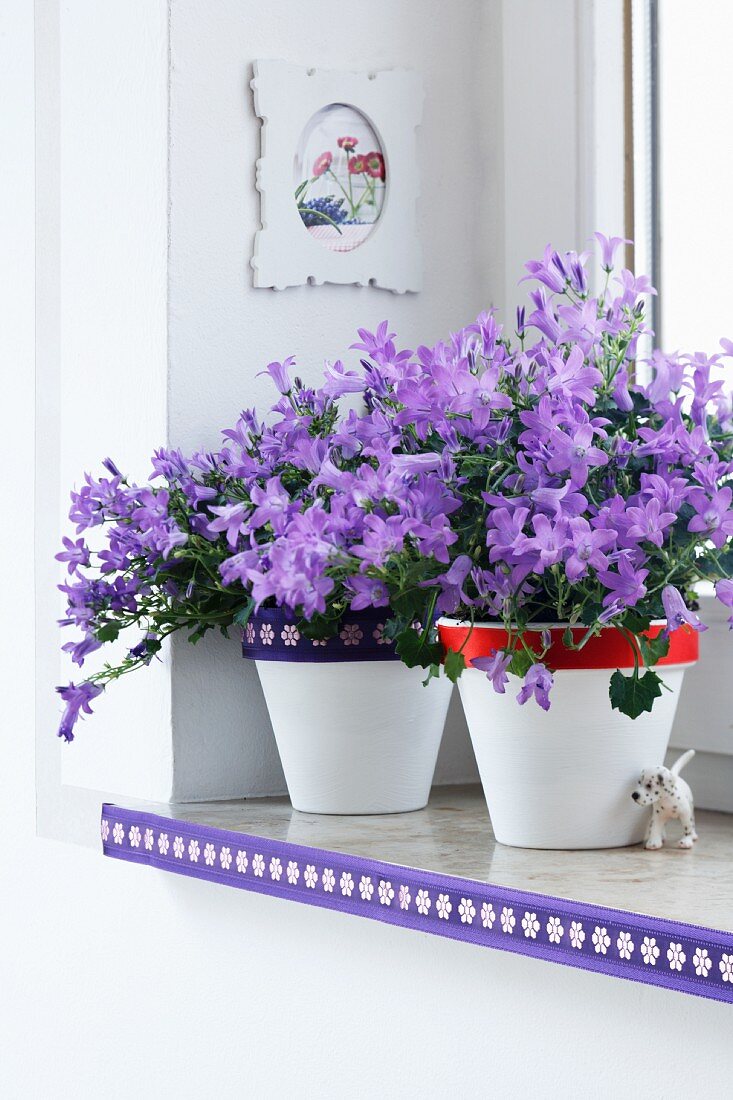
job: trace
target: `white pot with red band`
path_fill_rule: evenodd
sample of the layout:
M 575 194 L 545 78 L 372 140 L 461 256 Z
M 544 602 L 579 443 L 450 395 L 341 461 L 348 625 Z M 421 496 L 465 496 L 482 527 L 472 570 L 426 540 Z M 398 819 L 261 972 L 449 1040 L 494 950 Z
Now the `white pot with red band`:
M 493 623 L 471 624 L 443 618 L 437 624 L 443 648 L 463 651 L 468 666 L 459 680 L 459 688 L 495 836 L 502 843 L 518 847 L 560 849 L 619 847 L 639 843 L 648 819 L 630 797 L 641 770 L 664 762 L 684 675 L 698 658 L 698 635 L 684 627 L 671 634 L 669 654 L 655 666 L 667 689 L 655 701 L 653 711 L 633 720 L 610 707 L 609 680 L 616 668 L 628 673 L 635 665 L 627 638 L 611 626 L 575 652 L 562 644 L 565 624 L 549 626 L 551 643 L 543 659 L 555 678 L 547 713 L 532 700 L 520 706 L 516 700 L 523 681 L 510 675 L 505 694 L 497 694 L 483 671 L 470 666 L 473 659 L 506 647 L 509 638 L 502 625 Z M 542 650 L 538 626 L 524 636 L 534 650 Z M 657 635 L 665 624 L 653 624 L 649 636 Z M 578 642 L 586 631 L 583 627 L 572 629 Z

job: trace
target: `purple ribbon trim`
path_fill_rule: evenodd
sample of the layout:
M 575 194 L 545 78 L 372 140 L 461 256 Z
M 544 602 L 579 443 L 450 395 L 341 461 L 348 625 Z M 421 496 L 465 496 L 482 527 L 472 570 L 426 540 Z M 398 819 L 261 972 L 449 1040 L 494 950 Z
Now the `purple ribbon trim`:
M 262 609 L 252 616 L 242 632 L 242 654 L 245 659 L 310 663 L 333 663 L 363 661 L 399 661 L 393 643 L 383 636 L 384 625 L 391 615 L 389 607 L 382 609 L 367 609 L 345 615 L 340 625 L 337 635 L 325 641 L 314 642 L 300 633 L 291 616 L 283 609 Z
M 197 878 L 365 917 L 400 926 L 726 1002 L 733 1003 L 733 933 L 698 926 L 407 867 L 188 822 L 107 804 L 102 806 L 102 842 L 105 855 Z

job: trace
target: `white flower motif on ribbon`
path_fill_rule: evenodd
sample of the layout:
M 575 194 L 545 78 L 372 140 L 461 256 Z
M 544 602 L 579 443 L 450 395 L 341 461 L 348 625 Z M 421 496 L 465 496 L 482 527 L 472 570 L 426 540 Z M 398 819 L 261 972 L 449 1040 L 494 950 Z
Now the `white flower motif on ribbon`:
M 263 624 L 260 629 L 260 638 L 263 645 L 272 645 L 274 638 L 274 632 L 272 628 L 269 624 Z
M 472 924 L 476 911 L 471 898 L 461 898 L 458 908 L 461 923 Z
M 697 948 L 693 956 L 692 962 L 697 976 L 706 978 L 712 966 L 712 962 L 706 949 L 702 948 Z
M 427 915 L 431 907 L 431 899 L 427 890 L 419 889 L 416 898 L 416 906 L 420 915 Z
M 329 868 L 325 868 L 322 875 L 322 880 L 323 890 L 329 893 L 333 892 L 335 881 L 335 876 L 333 870 Z
M 378 623 L 373 633 L 373 637 L 378 645 L 388 645 L 392 644 L 392 640 L 384 636 L 385 623 Z
M 490 902 L 483 902 L 481 910 L 481 914 L 482 924 L 484 928 L 491 929 L 495 920 L 495 913 Z
M 345 624 L 339 635 L 345 646 L 358 646 L 363 637 L 363 633 L 358 624 Z
M 146 828 L 144 835 L 144 845 L 147 851 L 152 850 L 154 843 L 154 834 L 152 828 Z
M 113 828 L 113 839 L 115 843 L 120 845 L 123 843 L 124 835 L 124 828 L 121 822 L 116 822 Z
M 107 819 L 102 819 L 101 826 L 101 837 L 103 842 L 106 842 L 108 840 L 110 831 L 109 822 Z
M 635 947 L 630 933 L 622 931 L 619 934 L 617 941 L 617 948 L 619 957 L 626 960 L 630 959 Z
M 363 901 L 370 901 L 373 895 L 374 887 L 369 876 L 362 876 L 359 886 L 360 894 Z
M 264 877 L 265 863 L 264 856 L 257 852 L 253 857 L 252 866 L 254 875 L 258 877 Z
M 540 927 L 540 923 L 534 912 L 525 912 L 522 922 L 522 929 L 523 927 L 525 937 L 535 939 Z
M 304 880 L 307 888 L 314 889 L 316 884 L 318 876 L 314 865 L 307 865 L 304 875 Z
M 184 839 L 180 836 L 175 836 L 173 844 L 173 850 L 175 858 L 179 859 L 183 859 L 184 849 Z
M 216 858 L 216 853 L 215 846 L 211 843 L 206 843 L 204 850 L 204 861 L 209 866 L 213 866 Z
M 232 860 L 231 851 L 229 847 L 222 847 L 219 858 L 221 866 L 225 870 L 229 870 Z
M 249 861 L 245 850 L 239 850 L 237 854 L 236 862 L 237 871 L 242 874 L 246 873 L 249 863 Z
M 564 932 L 564 930 L 559 917 L 553 917 L 548 918 L 546 929 L 549 942 L 556 944 L 560 943 Z
M 581 950 L 586 937 L 583 927 L 581 922 L 573 921 L 570 926 L 569 934 L 571 945 L 574 949 Z
M 351 897 L 354 887 L 354 883 L 352 875 L 348 872 L 342 872 L 340 879 L 340 889 L 343 896 Z
M 132 825 L 128 833 L 128 836 L 131 847 L 136 848 L 140 846 L 141 834 L 139 827 L 136 825 Z
M 285 625 L 281 633 L 281 637 L 286 647 L 287 646 L 296 646 L 300 638 L 300 633 L 294 625 L 287 624 L 289 625 Z
M 411 901 L 411 897 L 408 886 L 402 884 L 399 889 L 399 906 L 403 911 L 408 909 Z
M 327 639 L 312 639 L 311 642 L 314 647 L 325 647 L 327 644 Z
M 245 634 L 246 640 L 249 645 L 253 644 L 255 640 L 255 630 L 254 625 L 250 622 L 248 622 L 245 629 Z
M 516 923 L 516 919 L 513 913 L 513 909 L 508 907 L 503 907 L 501 915 L 501 919 L 502 931 L 507 934 L 512 934 Z
M 686 960 L 686 956 L 680 943 L 671 942 L 667 951 L 667 956 L 671 970 L 681 971 Z
M 448 894 L 439 894 L 436 903 L 436 908 L 437 914 L 440 919 L 448 920 L 452 910 L 452 906 Z
M 197 840 L 193 839 L 189 842 L 188 850 L 189 860 L 194 863 L 198 861 L 200 850 L 199 844 Z
M 390 906 L 394 896 L 394 890 L 390 881 L 384 880 L 380 880 L 378 891 L 380 904 Z
M 719 964 L 719 968 L 723 982 L 727 982 L 733 984 L 733 955 L 730 955 L 723 953 Z
M 655 966 L 660 953 L 659 948 L 654 937 L 644 937 L 641 949 L 643 960 L 645 964 Z
M 605 955 L 610 944 L 610 938 L 605 927 L 596 926 L 593 933 L 592 937 L 595 953 Z
M 296 885 L 300 876 L 300 870 L 297 862 L 291 860 L 288 864 L 287 869 L 287 880 L 292 885 Z
M 272 880 L 279 881 L 282 874 L 282 867 L 281 860 L 276 857 L 272 857 L 269 866 L 269 872 Z
M 158 848 L 161 855 L 166 855 L 169 849 L 169 839 L 167 833 L 161 833 L 158 838 Z

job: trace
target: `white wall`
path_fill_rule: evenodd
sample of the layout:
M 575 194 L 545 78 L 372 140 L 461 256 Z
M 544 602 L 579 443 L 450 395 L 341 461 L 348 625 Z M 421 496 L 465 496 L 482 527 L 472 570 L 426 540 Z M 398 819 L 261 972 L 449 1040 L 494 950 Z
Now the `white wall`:
M 0 142 L 10 154 L 1 181 L 0 350 L 7 415 L 3 431 L 11 476 L 4 476 L 4 536 L 0 543 L 5 628 L 1 634 L 3 797 L 0 802 L 0 1093 L 7 1100 L 96 1100 L 100 1096 L 146 1100 L 253 1097 L 406 1097 L 484 1096 L 585 1097 L 613 1100 L 622 1095 L 712 1097 L 728 1095 L 731 1077 L 730 1008 L 717 1004 L 401 930 L 162 874 L 101 858 L 100 853 L 36 838 L 34 828 L 32 541 L 29 502 L 29 444 L 33 431 L 33 18 L 25 0 L 9 0 L 0 15 Z
M 502 127 L 500 86 L 493 60 L 498 54 L 500 28 L 495 5 L 469 0 L 404 0 L 398 5 L 385 0 L 351 6 L 332 0 L 262 6 L 222 0 L 213 7 L 190 0 L 176 0 L 171 9 L 170 306 L 170 439 L 186 448 L 217 443 L 219 429 L 230 425 L 243 406 L 269 407 L 274 393 L 267 379 L 255 377 L 267 362 L 295 353 L 303 378 L 315 381 L 325 356 L 358 361 L 358 353 L 348 351 L 359 326 L 373 327 L 387 317 L 407 347 L 433 342 L 471 320 L 495 299 L 503 266 L 499 211 L 503 185 L 499 155 Z M 260 122 L 254 114 L 249 83 L 253 59 L 275 57 L 329 69 L 411 67 L 421 72 L 425 87 L 424 116 L 418 135 L 420 159 L 419 227 L 424 255 L 424 290 L 401 297 L 380 289 L 349 286 L 297 287 L 281 292 L 253 288 L 248 263 L 259 218 L 259 196 L 254 187 L 254 164 L 260 152 Z M 184 641 L 174 643 L 173 714 L 176 795 L 180 798 L 284 791 L 284 783 L 255 669 L 239 659 L 236 645 L 213 637 L 192 650 Z M 477 776 L 463 717 L 455 698 L 437 771 L 437 781 L 461 781 Z

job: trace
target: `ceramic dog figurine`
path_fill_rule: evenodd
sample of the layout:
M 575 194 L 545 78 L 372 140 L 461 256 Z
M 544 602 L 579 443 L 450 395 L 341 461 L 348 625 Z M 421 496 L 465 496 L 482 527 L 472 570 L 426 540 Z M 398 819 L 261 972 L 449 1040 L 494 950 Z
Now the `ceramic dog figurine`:
M 698 838 L 695 825 L 693 796 L 690 787 L 680 776 L 681 770 L 695 754 L 694 750 L 687 750 L 670 769 L 663 766 L 645 769 L 642 773 L 637 786 L 631 796 L 640 806 L 653 805 L 644 845 L 647 850 L 660 849 L 664 843 L 666 824 L 670 819 L 679 818 L 683 827 L 683 835 L 678 844 L 679 848 L 690 849 Z

